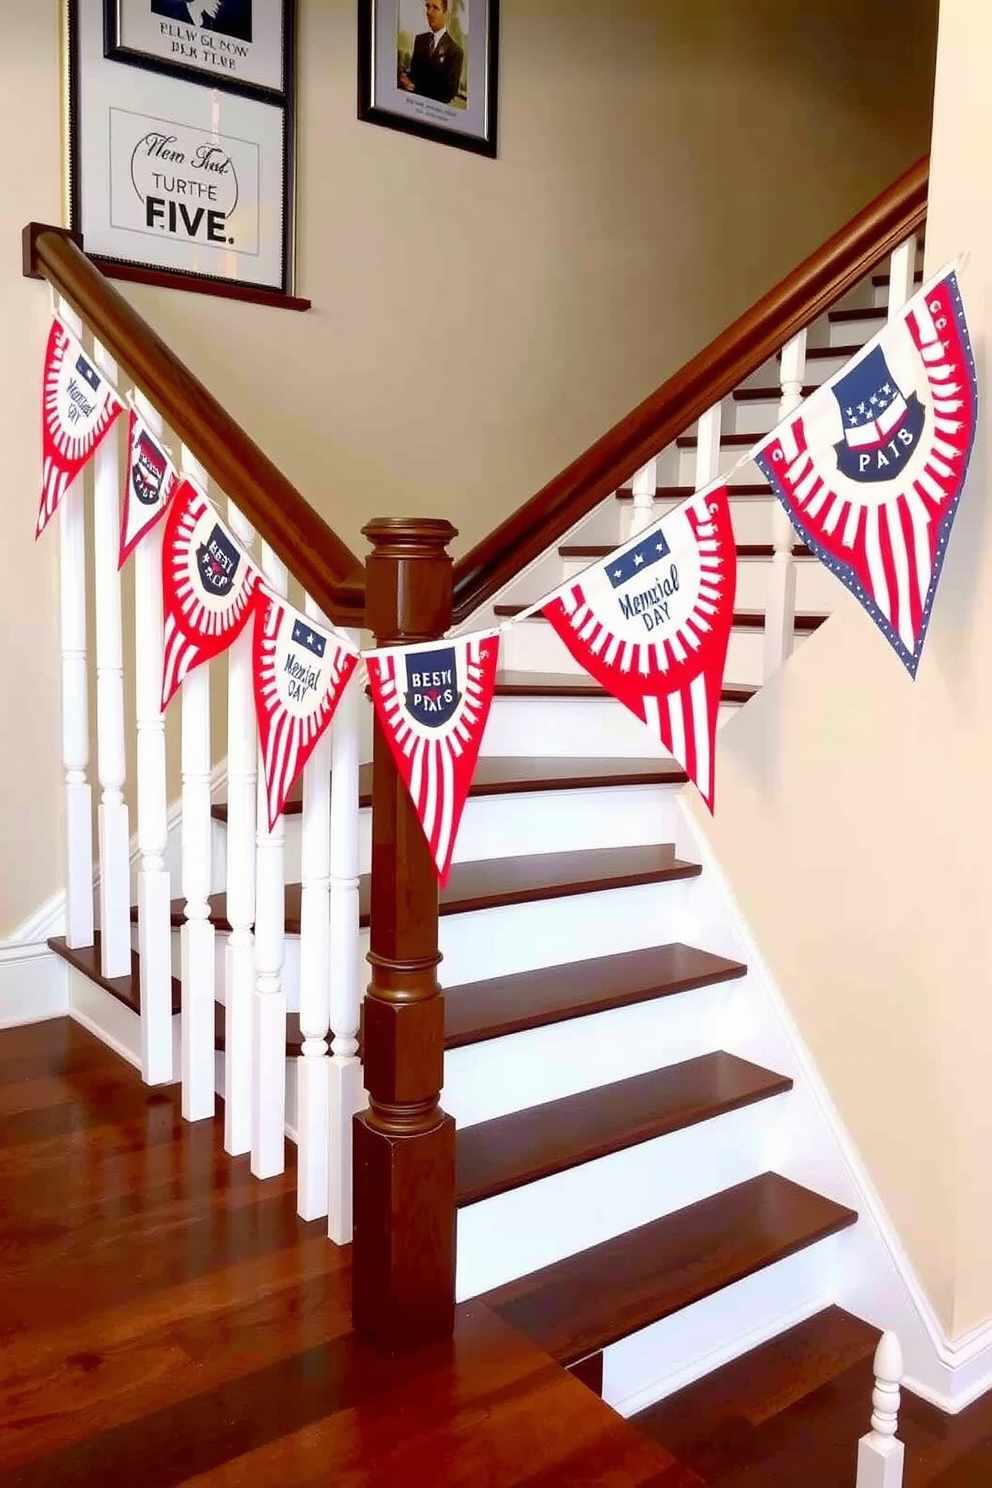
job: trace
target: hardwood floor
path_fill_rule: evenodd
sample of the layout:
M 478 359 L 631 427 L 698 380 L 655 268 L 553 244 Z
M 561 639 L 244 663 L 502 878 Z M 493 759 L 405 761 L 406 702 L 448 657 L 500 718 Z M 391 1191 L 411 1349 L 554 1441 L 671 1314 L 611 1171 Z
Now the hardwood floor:
M 59 1020 L 0 1033 L 0 1483 L 6 1488 L 69 1488 L 133 1481 L 145 1488 L 293 1485 L 508 1485 L 651 1485 L 655 1488 L 700 1488 L 701 1479 L 613 1412 L 536 1347 L 478 1302 L 460 1307 L 455 1339 L 414 1356 L 388 1361 L 360 1344 L 350 1330 L 350 1254 L 328 1243 L 321 1223 L 305 1224 L 295 1216 L 295 1171 L 263 1184 L 250 1177 L 247 1159 L 224 1155 L 220 1120 L 191 1126 L 180 1120 L 178 1090 L 149 1091 L 131 1069 L 73 1022 Z

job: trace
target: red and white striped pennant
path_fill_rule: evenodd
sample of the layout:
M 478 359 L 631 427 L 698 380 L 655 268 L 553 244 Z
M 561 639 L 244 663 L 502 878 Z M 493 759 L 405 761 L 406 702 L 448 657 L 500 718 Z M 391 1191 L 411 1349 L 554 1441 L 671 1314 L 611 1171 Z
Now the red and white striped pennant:
M 43 383 L 42 413 L 43 431 L 43 480 L 35 537 L 40 536 L 55 512 L 65 492 L 109 432 L 124 406 L 116 391 L 103 376 L 59 317 L 54 317 L 47 344 Z
M 168 514 L 163 544 L 164 653 L 162 707 L 166 707 L 189 671 L 220 654 L 235 640 L 248 621 L 259 573 L 219 518 L 208 497 L 186 478 L 173 497 Z
M 284 808 L 287 798 L 319 741 L 331 723 L 339 701 L 357 665 L 359 651 L 347 639 L 322 626 L 261 585 L 256 591 L 253 639 L 253 681 L 271 830 Z
M 722 480 L 699 492 L 518 618 L 541 610 L 582 668 L 650 728 L 688 773 L 713 811 L 715 734 L 732 619 L 736 582 L 736 553 L 726 486 Z
M 431 851 L 442 887 L 446 884 L 460 821 L 471 783 L 495 687 L 499 647 L 499 630 L 488 630 L 452 640 L 363 652 L 375 709 L 401 775 L 411 795 Z
M 973 357 L 956 274 L 951 266 L 933 277 L 865 348 L 751 452 L 803 540 L 857 598 L 915 678 L 948 541 L 968 466 L 977 423 L 977 384 Z

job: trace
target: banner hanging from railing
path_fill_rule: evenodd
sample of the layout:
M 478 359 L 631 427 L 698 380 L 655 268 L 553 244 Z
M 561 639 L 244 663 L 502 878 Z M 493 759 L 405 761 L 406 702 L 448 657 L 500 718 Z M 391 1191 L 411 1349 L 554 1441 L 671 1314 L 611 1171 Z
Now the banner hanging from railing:
M 799 410 L 757 445 L 752 454 L 803 540 L 857 598 L 915 678 L 939 576 L 970 457 L 977 421 L 977 389 L 974 362 L 955 271 L 948 267 L 928 282 L 846 367 L 808 397 Z
M 267 796 L 270 831 L 283 810 L 287 798 L 321 737 L 331 723 L 337 706 L 357 664 L 360 651 L 345 638 L 320 625 L 260 584 L 256 592 L 253 640 L 253 683 Z
M 471 783 L 495 687 L 499 648 L 499 630 L 486 630 L 448 641 L 364 652 L 374 707 L 401 775 L 411 795 L 431 851 L 442 887 L 447 881 L 458 828 Z
M 36 526 L 36 539 L 44 531 L 68 487 L 95 452 L 123 410 L 123 404 L 112 385 L 103 377 L 77 340 L 59 318 L 54 317 L 47 345 L 43 381 L 43 467 L 42 490 Z
M 248 622 L 259 573 L 220 519 L 207 497 L 187 478 L 174 495 L 167 518 L 162 559 L 164 623 L 164 651 L 162 705 L 164 710 L 189 671 L 224 652 Z
M 125 482 L 118 567 L 122 566 L 144 536 L 162 516 L 178 484 L 179 477 L 169 454 L 133 406 L 130 413 L 128 446 L 129 456 Z
M 722 479 L 698 493 L 519 617 L 543 612 L 580 666 L 650 728 L 685 768 L 712 812 L 714 797 L 714 747 L 719 705 L 732 621 L 736 583 L 736 552 L 726 485 Z

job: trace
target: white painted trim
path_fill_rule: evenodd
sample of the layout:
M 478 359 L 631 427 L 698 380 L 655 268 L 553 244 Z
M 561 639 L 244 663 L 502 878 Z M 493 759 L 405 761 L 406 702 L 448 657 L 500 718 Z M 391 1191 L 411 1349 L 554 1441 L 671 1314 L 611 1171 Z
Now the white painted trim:
M 66 1015 L 68 1011 L 68 984 L 66 963 L 59 958 L 42 942 L 16 944 L 7 942 L 0 944 L 0 1029 L 31 1024 Z
M 853 1304 L 842 1294 L 839 1301 L 880 1328 L 895 1330 L 904 1346 L 908 1368 L 902 1386 L 950 1414 L 956 1414 L 992 1388 L 992 1319 L 954 1340 L 947 1335 L 925 1291 L 886 1208 L 824 1082 L 777 983 L 760 952 L 738 900 L 711 847 L 700 807 L 686 786 L 675 803 L 679 818 L 677 852 L 702 863 L 702 881 L 719 898 L 741 948 L 739 953 L 773 1007 L 795 1063 L 797 1073 L 828 1132 L 836 1164 L 838 1188 L 853 1191 L 860 1222 L 855 1232 L 868 1242 L 858 1261 L 867 1262 L 870 1275 L 857 1275 L 858 1300 Z M 842 1194 L 841 1202 L 853 1202 Z

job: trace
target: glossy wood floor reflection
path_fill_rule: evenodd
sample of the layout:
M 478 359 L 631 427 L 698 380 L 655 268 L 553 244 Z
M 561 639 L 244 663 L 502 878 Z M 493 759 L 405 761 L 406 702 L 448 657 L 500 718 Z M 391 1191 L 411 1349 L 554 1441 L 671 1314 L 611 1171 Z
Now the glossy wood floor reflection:
M 263 1184 L 251 1178 L 247 1158 L 229 1159 L 223 1152 L 220 1120 L 190 1126 L 180 1120 L 178 1091 L 149 1091 L 134 1072 L 77 1025 L 60 1020 L 0 1034 L 0 1483 L 5 1488 L 62 1488 L 123 1482 L 154 1488 L 271 1485 L 474 1485 L 652 1485 L 656 1488 L 698 1488 L 702 1481 L 479 1303 L 461 1307 L 455 1340 L 399 1361 L 386 1360 L 356 1342 L 349 1321 L 349 1254 L 328 1243 L 322 1223 L 304 1224 L 295 1216 L 295 1171 Z

